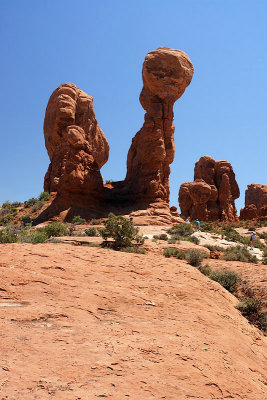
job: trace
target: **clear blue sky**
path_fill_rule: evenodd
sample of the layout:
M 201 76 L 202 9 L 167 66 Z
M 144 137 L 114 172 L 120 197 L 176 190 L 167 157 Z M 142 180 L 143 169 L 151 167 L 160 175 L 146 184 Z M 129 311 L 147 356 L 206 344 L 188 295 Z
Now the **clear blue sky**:
M 125 178 L 127 153 L 133 136 L 142 127 L 144 112 L 138 100 L 142 86 L 141 69 L 146 53 L 160 46 L 164 46 L 183 50 L 188 54 L 195 68 L 193 80 L 183 96 L 176 103 L 174 108 L 175 138 L 176 152 L 170 175 L 171 192 L 170 205 L 177 205 L 178 192 L 181 182 L 193 180 L 194 163 L 203 155 L 209 155 L 217 160 L 226 159 L 232 163 L 241 192 L 240 198 L 236 203 L 238 209 L 243 206 L 246 185 L 252 183 L 266 183 L 267 123 L 266 101 L 267 97 L 267 2 L 263 0 L 250 1 L 246 0 L 97 0 L 0 0 L 0 48 L 1 52 L 0 75 L 1 79 L 0 106 L 1 113 L 0 182 L 0 203 L 8 199 L 12 201 L 23 201 L 40 193 L 43 189 L 43 178 L 49 163 L 43 136 L 43 121 L 48 100 L 54 89 L 64 82 L 72 82 L 89 94 L 93 96 L 96 117 L 109 142 L 111 150 L 109 160 L 101 171 L 104 179 L 120 180 Z

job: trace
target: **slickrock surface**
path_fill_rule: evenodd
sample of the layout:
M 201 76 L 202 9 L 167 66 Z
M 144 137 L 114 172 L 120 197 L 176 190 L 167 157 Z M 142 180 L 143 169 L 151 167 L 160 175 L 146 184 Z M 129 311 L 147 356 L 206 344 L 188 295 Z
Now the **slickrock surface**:
M 234 200 L 238 198 L 240 194 L 233 169 L 231 165 L 228 161 L 216 161 L 209 156 L 203 156 L 196 162 L 194 172 L 194 182 L 186 182 L 181 185 L 179 192 L 179 202 L 182 216 L 186 218 L 197 219 L 204 221 L 211 221 L 220 220 L 232 222 L 238 219 Z
M 164 224 L 177 222 L 181 221 L 178 212 L 169 208 L 169 183 L 170 165 L 174 158 L 174 142 L 173 103 L 180 98 L 191 81 L 194 71 L 193 66 L 188 56 L 183 51 L 161 47 L 146 55 L 143 67 L 143 88 L 140 95 L 140 102 L 146 112 L 143 126 L 133 139 L 127 158 L 127 174 L 124 181 L 113 182 L 104 186 L 100 172 L 100 168 L 105 164 L 108 158 L 109 147 L 103 132 L 98 126 L 95 116 L 92 97 L 88 95 L 71 83 L 62 84 L 54 91 L 49 100 L 44 121 L 44 129 L 45 143 L 51 162 L 45 177 L 44 190 L 54 194 L 54 198 L 49 207 L 41 214 L 36 223 L 43 221 L 56 216 L 61 220 L 71 220 L 75 214 L 85 217 L 106 217 L 110 211 L 116 214 L 128 214 L 132 212 L 137 212 L 136 217 L 146 217 L 146 224 L 160 223 Z
M 266 398 L 266 338 L 246 321 L 235 308 L 237 300 L 217 283 L 210 280 L 185 262 L 151 254 L 141 255 L 124 253 L 95 248 L 71 246 L 64 244 L 9 244 L 0 246 L 1 295 L 0 388 L 1 398 L 5 400 L 57 399 L 68 400 L 106 399 L 119 400 L 125 399 L 142 400 L 165 399 L 169 400 L 202 399 L 223 399 L 262 400 Z
M 259 184 L 252 184 L 247 187 L 245 194 L 245 207 L 240 210 L 240 218 L 245 220 L 256 219 L 263 220 L 267 220 L 267 185 Z

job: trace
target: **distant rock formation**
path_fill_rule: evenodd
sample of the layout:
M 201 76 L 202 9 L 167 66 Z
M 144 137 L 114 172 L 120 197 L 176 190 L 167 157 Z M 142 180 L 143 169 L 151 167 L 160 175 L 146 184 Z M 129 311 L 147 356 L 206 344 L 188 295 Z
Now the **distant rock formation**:
M 162 47 L 147 54 L 143 66 L 143 88 L 140 95 L 140 102 L 146 112 L 143 126 L 133 139 L 128 153 L 127 164 L 127 174 L 124 181 L 103 185 L 100 169 L 108 159 L 109 146 L 103 132 L 97 124 L 93 107 L 93 99 L 73 84 L 67 83 L 60 86 L 54 91 L 49 100 L 45 116 L 44 127 L 45 143 L 51 162 L 45 177 L 44 187 L 47 192 L 54 193 L 54 199 L 49 209 L 43 215 L 43 219 L 62 213 L 64 219 L 71 218 L 74 213 L 85 216 L 103 216 L 111 211 L 115 213 L 126 214 L 135 211 L 140 216 L 140 209 L 144 218 L 144 209 L 147 217 L 163 215 L 164 221 L 173 221 L 179 216 L 177 212 L 169 209 L 169 183 L 170 165 L 173 161 L 174 155 L 174 141 L 173 104 L 184 92 L 186 88 L 190 83 L 194 72 L 193 66 L 188 56 L 182 51 Z
M 216 161 L 209 156 L 203 156 L 196 162 L 194 172 L 194 182 L 186 182 L 181 185 L 178 198 L 182 216 L 183 218 L 199 219 L 203 221 L 213 221 L 217 220 L 228 221 L 234 221 L 238 219 L 234 201 L 239 197 L 240 193 L 231 164 L 227 161 Z
M 259 184 L 251 184 L 250 186 L 249 184 L 245 193 L 245 207 L 240 210 L 240 218 L 244 220 L 258 219 L 261 220 L 267 220 L 267 185 Z

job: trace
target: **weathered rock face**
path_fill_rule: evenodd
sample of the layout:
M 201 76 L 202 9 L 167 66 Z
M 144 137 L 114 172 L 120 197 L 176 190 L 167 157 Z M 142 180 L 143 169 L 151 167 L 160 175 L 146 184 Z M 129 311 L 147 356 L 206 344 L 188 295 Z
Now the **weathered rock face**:
M 144 201 L 149 203 L 159 200 L 169 203 L 169 179 L 170 169 L 169 165 L 173 162 L 175 149 L 174 144 L 173 105 L 176 100 L 181 97 L 187 87 L 190 83 L 194 72 L 192 64 L 189 58 L 184 52 L 167 48 L 160 48 L 147 54 L 143 66 L 143 88 L 140 95 L 140 103 L 146 112 L 145 117 L 145 121 L 141 130 L 135 135 L 128 153 L 127 164 L 127 174 L 125 182 L 131 195 L 137 202 Z
M 195 164 L 194 177 L 194 182 L 187 182 L 182 184 L 179 191 L 179 203 L 181 210 L 182 216 L 186 218 L 196 219 L 197 218 L 203 221 L 213 221 L 217 220 L 234 221 L 238 219 L 234 201 L 239 197 L 240 193 L 231 164 L 227 161 L 216 161 L 208 156 L 204 156 Z
M 108 158 L 109 150 L 109 146 L 103 132 L 98 125 L 95 116 L 92 97 L 88 95 L 71 83 L 67 83 L 61 85 L 54 91 L 49 100 L 44 121 L 44 133 L 46 146 L 51 162 L 45 177 L 44 189 L 49 192 L 56 192 L 61 202 L 71 205 L 74 204 L 79 207 L 89 207 L 102 197 L 103 193 L 103 182 L 100 172 L 100 168 L 104 165 Z
M 245 208 L 240 210 L 240 218 L 246 220 L 254 219 L 267 220 L 267 185 L 259 184 L 251 184 L 250 186 L 249 184 L 245 193 Z
M 50 208 L 49 217 L 53 214 L 57 214 L 65 209 L 75 207 L 80 209 L 80 215 L 86 215 L 88 210 L 98 210 L 98 216 L 109 212 L 126 213 L 139 210 L 147 210 L 147 215 L 164 215 L 165 222 L 171 222 L 176 216 L 169 210 L 169 182 L 170 166 L 174 157 L 174 141 L 173 104 L 181 96 L 191 81 L 193 74 L 193 67 L 189 58 L 184 52 L 163 47 L 147 54 L 143 66 L 143 88 L 140 95 L 140 102 L 146 112 L 143 127 L 134 137 L 128 153 L 127 164 L 127 174 L 124 181 L 114 182 L 110 185 L 103 186 L 100 169 L 108 159 L 109 147 L 104 134 L 97 124 L 93 107 L 93 99 L 73 84 L 67 83 L 60 86 L 54 91 L 49 100 L 45 116 L 44 127 L 45 143 L 51 162 L 45 177 L 44 189 L 56 196 Z

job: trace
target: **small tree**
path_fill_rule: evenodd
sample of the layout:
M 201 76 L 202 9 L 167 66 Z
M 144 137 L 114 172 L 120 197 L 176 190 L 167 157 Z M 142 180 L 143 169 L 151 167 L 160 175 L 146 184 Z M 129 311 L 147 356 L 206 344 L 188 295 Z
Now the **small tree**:
M 133 246 L 132 240 L 134 240 L 138 243 L 143 243 L 144 241 L 143 236 L 138 234 L 139 228 L 133 226 L 132 222 L 125 218 L 121 216 L 110 216 L 104 223 L 105 228 L 99 229 L 100 234 L 105 240 L 111 237 L 114 241 L 114 246 L 119 248 L 124 247 Z

